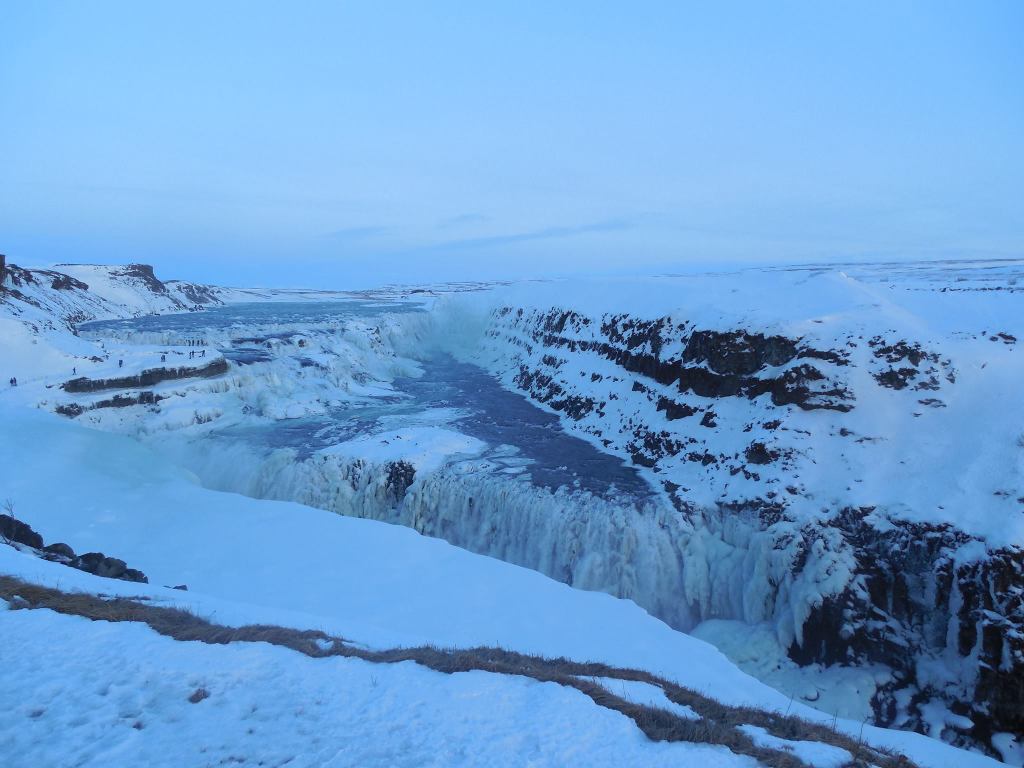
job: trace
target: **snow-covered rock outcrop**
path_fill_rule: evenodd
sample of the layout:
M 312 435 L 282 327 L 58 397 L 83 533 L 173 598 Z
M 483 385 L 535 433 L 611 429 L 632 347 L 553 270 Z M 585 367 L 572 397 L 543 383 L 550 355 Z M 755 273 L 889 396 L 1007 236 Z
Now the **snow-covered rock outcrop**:
M 721 617 L 773 623 L 783 647 L 800 663 L 886 664 L 894 678 L 875 695 L 876 712 L 884 721 L 939 731 L 988 742 L 994 731 L 1024 732 L 1024 481 L 1024 391 L 1020 388 L 1024 367 L 1016 342 L 1024 328 L 1024 294 L 1012 284 L 962 287 L 954 274 L 940 284 L 897 278 L 888 284 L 838 273 L 752 271 L 744 274 L 641 281 L 554 284 L 507 291 L 485 306 L 484 341 L 457 351 L 553 411 L 576 432 L 644 468 L 671 500 L 679 517 L 657 526 L 687 531 L 667 548 L 683 573 L 676 599 L 688 606 L 691 622 Z M 933 698 L 950 702 L 954 714 L 936 727 L 921 713 Z M 466 327 L 467 306 L 450 306 L 452 334 Z M 429 334 L 436 340 L 447 337 L 444 307 Z M 678 608 L 665 618 L 686 628 Z M 643 531 L 652 521 L 638 518 L 633 527 Z
M 0 289 L 0 300 L 7 315 L 45 322 L 59 321 L 69 327 L 85 321 L 189 310 L 206 305 L 221 305 L 223 289 L 194 283 L 179 281 L 163 282 L 156 277 L 151 266 L 142 264 L 120 266 L 65 264 L 49 269 L 29 269 L 10 264 L 6 266 Z

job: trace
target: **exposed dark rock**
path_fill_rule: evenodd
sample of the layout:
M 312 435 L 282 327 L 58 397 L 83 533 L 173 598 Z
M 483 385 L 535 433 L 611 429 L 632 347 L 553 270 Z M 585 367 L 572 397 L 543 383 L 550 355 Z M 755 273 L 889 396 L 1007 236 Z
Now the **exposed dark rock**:
M 128 568 L 125 562 L 117 558 L 108 557 L 98 552 L 91 552 L 79 556 L 75 567 L 98 576 L 136 582 L 148 583 L 148 580 L 142 572 L 137 570 Z
M 97 570 L 106 558 L 102 553 L 94 552 L 90 552 L 79 556 L 76 567 L 87 572 L 95 574 Z
M 598 406 L 591 398 L 574 395 L 566 394 L 564 389 L 550 375 L 537 371 L 531 371 L 525 366 L 521 366 L 520 371 L 515 380 L 516 384 L 523 389 L 532 393 L 535 398 L 545 403 L 554 410 L 563 412 L 575 420 L 581 419 L 593 411 Z
M 132 568 L 126 568 L 125 570 L 119 578 L 122 580 L 140 583 L 148 583 L 148 579 L 143 572 Z
M 975 723 L 969 731 L 951 731 L 943 737 L 959 745 L 988 745 L 994 732 L 1024 733 L 1024 558 L 1024 549 L 1002 549 L 974 562 L 963 562 L 954 552 L 972 539 L 947 526 L 901 522 L 877 527 L 871 524 L 872 508 L 844 509 L 831 523 L 841 533 L 856 561 L 856 578 L 841 594 L 827 597 L 808 618 L 803 627 L 804 641 L 789 648 L 789 656 L 799 663 L 883 664 L 894 670 L 894 680 L 879 690 L 873 703 L 880 724 L 923 729 L 919 706 L 933 698 L 944 699 Z M 963 687 L 935 690 L 918 677 L 918 666 L 924 658 L 944 659 L 950 654 L 960 657 L 978 673 L 958 684 Z M 902 715 L 910 720 L 898 720 L 897 699 L 908 700 L 907 692 L 917 691 Z M 808 529 L 808 548 L 817 535 Z
M 547 366 L 554 368 L 558 368 L 562 365 L 563 361 L 551 355 L 544 355 L 542 358 L 542 363 Z
M 905 367 L 898 369 L 889 369 L 875 374 L 876 381 L 882 386 L 898 390 L 905 388 L 918 375 L 918 371 L 914 368 Z
M 548 400 L 548 405 L 554 410 L 563 412 L 568 416 L 574 420 L 580 420 L 596 409 L 597 405 L 592 399 L 585 397 L 573 395 L 566 395 L 560 398 Z
M 664 457 L 681 453 L 685 447 L 683 443 L 676 439 L 667 431 L 654 432 L 646 427 L 641 426 L 634 429 L 634 436 L 627 445 L 627 449 L 630 453 L 634 463 L 646 467 L 654 467 L 658 460 Z
M 111 398 L 98 401 L 92 404 L 91 409 L 114 408 L 126 407 L 136 405 L 154 405 L 166 398 L 151 391 L 143 391 L 132 394 L 116 394 Z
M 10 282 L 12 286 L 19 287 L 30 285 L 35 285 L 37 282 L 35 275 L 36 271 L 23 268 L 13 264 L 8 264 L 6 270 L 6 277 Z M 39 271 L 39 274 L 45 274 L 45 271 Z M 55 275 L 58 273 L 51 273 Z
M 822 360 L 840 366 L 844 366 L 849 365 L 848 353 L 843 350 L 820 350 L 809 347 L 801 347 L 798 352 L 797 357 Z M 851 341 L 851 346 L 854 346 Z
M 771 451 L 761 442 L 755 442 L 746 448 L 745 453 L 745 458 L 748 463 L 758 465 L 765 465 L 775 460 L 779 455 L 777 451 Z
M 199 687 L 188 698 L 189 703 L 197 704 L 204 700 L 210 696 L 209 692 L 205 688 Z
M 74 559 L 76 555 L 73 549 L 65 543 L 59 542 L 48 545 L 41 549 L 45 552 L 63 558 L 70 560 Z
M 921 706 L 935 698 L 977 723 L 971 732 L 950 732 L 942 737 L 958 743 L 987 745 L 994 731 L 1024 734 L 1024 597 L 1024 573 L 1019 549 L 988 554 L 972 564 L 963 555 L 978 543 L 951 528 L 875 519 L 872 509 L 849 509 L 801 528 L 789 520 L 780 526 L 779 551 L 793 558 L 789 569 L 796 578 L 805 568 L 819 569 L 832 555 L 840 568 L 851 568 L 845 590 L 824 597 L 801 627 L 802 641 L 788 650 L 798 663 L 884 664 L 893 670 L 893 680 L 879 690 L 874 705 L 881 722 L 923 730 Z M 639 416 L 649 401 L 669 422 L 702 412 L 704 426 L 716 426 L 714 408 L 693 398 L 761 398 L 778 407 L 849 412 L 856 402 L 843 370 L 860 344 L 852 337 L 838 341 L 839 349 L 815 349 L 801 339 L 736 331 L 701 331 L 667 317 L 640 321 L 626 315 L 603 316 L 598 327 L 575 313 L 558 310 L 531 313 L 508 307 L 497 314 L 513 325 L 508 340 L 529 354 L 514 383 L 538 403 L 561 403 L 581 391 L 554 365 L 569 353 L 597 355 L 619 367 L 638 408 L 623 410 L 623 422 L 603 434 L 589 421 L 586 429 L 605 445 L 626 453 L 634 464 L 658 470 L 661 460 L 674 455 L 700 466 L 688 468 L 696 475 L 725 472 L 757 481 L 765 474 L 763 509 L 723 506 L 715 512 L 750 515 L 760 534 L 784 521 L 787 509 L 812 499 L 796 472 L 790 478 L 757 468 L 778 461 L 783 469 L 795 453 L 786 447 L 788 433 L 808 434 L 783 411 L 746 419 L 744 431 L 781 430 L 777 447 L 763 434 L 738 455 L 715 455 L 693 420 L 656 431 Z M 923 394 L 956 380 L 951 362 L 913 342 L 871 338 L 867 371 L 880 386 L 916 393 L 919 409 L 944 407 L 943 401 Z M 930 661 L 947 664 L 959 656 L 965 669 L 937 691 L 922 676 Z M 678 512 L 690 518 L 710 513 L 695 509 L 682 486 L 661 481 Z M 883 438 L 857 435 L 838 420 L 828 420 L 828 432 L 861 444 Z M 1010 344 L 1016 341 L 993 333 L 993 341 Z
M 695 331 L 690 336 L 682 356 L 685 363 L 698 363 L 705 362 L 714 373 L 748 377 L 767 366 L 781 366 L 793 360 L 797 354 L 797 342 L 781 336 L 767 336 L 739 331 L 728 333 L 712 331 Z
M 916 369 L 923 361 L 939 362 L 939 356 L 935 353 L 926 352 L 919 344 L 910 344 L 905 341 L 901 340 L 891 344 L 886 344 L 883 338 L 876 336 L 867 342 L 873 349 L 873 353 L 876 358 L 880 358 L 890 363 L 897 363 L 907 359 Z
M 153 386 L 164 381 L 199 377 L 208 378 L 224 374 L 229 369 L 226 360 L 219 358 L 201 367 L 165 367 L 148 369 L 139 374 L 109 379 L 91 379 L 84 377 L 75 378 L 64 383 L 62 387 L 66 392 L 73 393 L 93 392 L 108 389 L 135 389 Z
M 85 291 L 88 290 L 88 284 L 64 274 L 55 273 L 51 281 L 51 288 L 58 290 L 69 290 L 76 289 Z
M 684 403 L 679 403 L 668 398 L 664 397 L 660 397 L 657 403 L 657 411 L 665 413 L 666 419 L 670 421 L 688 417 L 694 415 L 699 410 Z
M 416 472 L 414 466 L 410 463 L 401 459 L 400 461 L 391 462 L 386 465 L 387 476 L 386 477 L 385 486 L 389 493 L 399 502 L 404 497 L 408 489 L 414 481 Z
M 44 547 L 44 538 L 27 524 L 8 515 L 0 515 L 0 534 L 7 542 L 14 542 L 32 548 L 40 557 L 100 576 L 143 583 L 148 583 L 147 577 L 140 571 L 127 567 L 124 561 L 106 556 L 98 552 L 87 553 L 76 557 L 74 550 L 66 543 L 55 543 Z
M 8 514 L 0 514 L 0 536 L 8 541 L 39 549 L 43 547 L 43 538 L 27 524 Z
M 207 286 L 181 281 L 167 281 L 164 286 L 173 286 L 192 303 L 196 305 L 211 304 L 217 304 L 221 303 L 214 292 Z
M 139 405 L 154 405 L 166 398 L 151 391 L 143 391 L 135 393 L 117 394 L 110 398 L 97 401 L 86 406 L 75 402 L 58 405 L 55 409 L 56 413 L 72 418 L 76 418 L 87 411 L 106 408 L 118 408 Z
M 166 285 L 156 277 L 152 266 L 144 264 L 129 264 L 121 269 L 112 271 L 112 275 L 130 277 L 138 279 L 145 283 L 149 290 L 157 294 L 162 294 L 167 293 Z
M 805 362 L 772 376 L 758 376 L 765 368 L 786 366 L 799 357 L 814 358 L 845 365 L 845 353 L 800 347 L 799 340 L 743 332 L 693 331 L 686 337 L 686 326 L 673 325 L 666 317 L 656 321 L 637 321 L 619 315 L 606 319 L 600 326 L 608 341 L 594 342 L 562 335 L 566 327 L 582 327 L 585 323 L 574 313 L 552 312 L 544 318 L 534 339 L 546 348 L 596 352 L 628 371 L 649 378 L 662 385 L 677 384 L 679 390 L 710 398 L 744 396 L 752 399 L 770 393 L 774 405 L 796 405 L 808 411 L 819 408 L 846 411 L 851 409 L 852 396 L 846 388 L 831 380 L 817 368 Z M 687 340 L 680 358 L 663 359 L 660 352 L 677 333 Z M 537 396 L 536 388 L 528 380 L 544 374 L 534 370 L 516 383 Z M 634 381 L 634 391 L 643 386 Z
M 903 389 L 916 381 L 919 376 L 926 377 L 921 381 L 916 383 L 915 389 L 935 390 L 939 389 L 938 375 L 943 371 L 947 380 L 952 382 L 956 379 L 949 360 L 944 360 L 936 353 L 925 350 L 918 343 L 911 344 L 902 340 L 887 344 L 882 337 L 876 336 L 867 343 L 872 347 L 874 357 L 890 364 L 890 368 L 874 373 L 874 378 L 882 386 L 898 390 Z
M 697 462 L 704 466 L 718 463 L 718 459 L 714 455 L 706 451 L 702 453 L 694 452 L 687 454 L 687 459 L 692 462 Z

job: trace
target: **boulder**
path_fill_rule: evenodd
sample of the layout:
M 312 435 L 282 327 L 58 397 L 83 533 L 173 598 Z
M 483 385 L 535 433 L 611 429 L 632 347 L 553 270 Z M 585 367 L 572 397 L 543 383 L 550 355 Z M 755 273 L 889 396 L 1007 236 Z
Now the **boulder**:
M 95 571 L 96 575 L 104 577 L 118 579 L 123 577 L 127 571 L 127 565 L 124 561 L 117 558 L 108 557 L 104 557 Z
M 77 558 L 76 562 L 71 565 L 76 568 L 95 575 L 101 563 L 105 560 L 105 556 L 101 553 L 95 552 L 90 552 L 82 555 Z
M 76 557 L 74 550 L 68 545 L 66 543 L 58 542 L 43 547 L 42 551 L 46 553 L 70 560 L 74 560 Z
M 119 578 L 122 580 L 140 583 L 148 583 L 148 578 L 139 570 L 131 568 L 127 568 Z
M 19 543 L 37 549 L 42 548 L 44 543 L 41 535 L 36 532 L 27 524 L 9 515 L 0 515 L 0 535 L 9 541 Z

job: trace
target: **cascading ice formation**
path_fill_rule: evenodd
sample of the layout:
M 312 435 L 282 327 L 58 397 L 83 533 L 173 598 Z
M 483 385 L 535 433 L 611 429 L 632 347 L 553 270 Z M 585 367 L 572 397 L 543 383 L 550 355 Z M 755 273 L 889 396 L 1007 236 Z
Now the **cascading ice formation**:
M 530 568 L 578 588 L 602 591 L 632 600 L 671 625 L 685 631 L 710 618 L 735 618 L 752 623 L 777 620 L 781 637 L 801 643 L 803 622 L 823 595 L 842 589 L 851 574 L 842 549 L 830 550 L 825 539 L 801 569 L 793 568 L 798 558 L 804 557 L 791 530 L 759 530 L 754 522 L 739 515 L 688 518 L 669 506 L 655 501 L 607 500 L 586 492 L 540 488 L 523 478 L 513 479 L 488 471 L 485 459 L 465 459 L 422 473 L 404 462 L 382 463 L 329 455 L 299 458 L 293 449 L 280 449 L 267 453 L 238 443 L 207 439 L 162 446 L 210 487 L 262 498 L 295 501 L 341 514 L 403 525 L 469 550 Z

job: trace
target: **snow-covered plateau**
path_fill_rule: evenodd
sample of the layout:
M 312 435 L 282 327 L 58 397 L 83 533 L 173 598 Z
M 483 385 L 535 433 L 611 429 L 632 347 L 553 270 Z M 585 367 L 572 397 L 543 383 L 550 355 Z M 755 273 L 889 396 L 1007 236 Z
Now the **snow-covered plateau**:
M 41 585 L 182 606 L 228 626 L 257 623 L 326 631 L 366 648 L 484 646 L 644 671 L 731 705 L 798 716 L 926 767 L 1024 763 L 1024 419 L 1024 263 L 1003 261 L 823 266 L 627 279 L 391 288 L 356 293 L 231 289 L 159 280 L 148 267 L 59 266 L 42 271 L 6 266 L 0 290 L 0 341 L 5 377 L 18 380 L 0 394 L 0 498 L 47 540 L 122 558 L 150 584 L 110 579 L 38 557 L 32 548 L 0 546 L 0 573 Z M 312 658 L 264 643 L 184 644 L 136 622 L 101 622 L 41 609 L 0 611 L 4 703 L 11 715 L 0 733 L 4 764 L 328 765 L 535 764 L 883 765 L 881 756 L 767 729 L 752 717 L 735 725 L 764 754 L 708 743 L 657 741 L 635 721 L 564 684 L 478 670 L 449 675 L 414 664 L 378 665 L 356 658 Z M 686 717 L 701 717 L 647 682 L 594 676 L 612 696 Z

